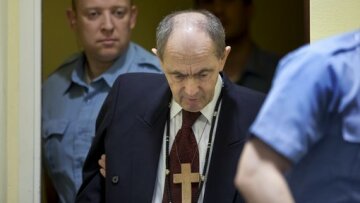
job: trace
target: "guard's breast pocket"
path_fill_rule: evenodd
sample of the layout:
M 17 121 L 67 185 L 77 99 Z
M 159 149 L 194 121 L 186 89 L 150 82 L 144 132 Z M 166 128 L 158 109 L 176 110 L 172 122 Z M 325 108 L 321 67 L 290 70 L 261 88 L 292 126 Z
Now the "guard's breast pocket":
M 43 147 L 44 153 L 43 151 L 44 157 L 45 157 L 49 167 L 53 169 L 60 164 L 63 159 L 64 155 L 65 157 L 65 152 L 64 148 L 69 147 L 64 139 L 64 136 L 66 131 L 69 124 L 69 121 L 64 119 L 56 119 L 52 120 L 44 121 L 42 125 L 42 135 Z

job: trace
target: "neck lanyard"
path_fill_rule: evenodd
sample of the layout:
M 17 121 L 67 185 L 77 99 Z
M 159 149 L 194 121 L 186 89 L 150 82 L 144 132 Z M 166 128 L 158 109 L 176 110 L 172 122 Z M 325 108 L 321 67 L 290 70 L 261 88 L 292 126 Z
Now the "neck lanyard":
M 199 188 L 195 199 L 196 201 L 194 202 L 197 202 L 201 193 L 204 184 L 207 171 L 208 168 L 210 151 L 212 146 L 212 142 L 213 132 L 217 116 L 218 116 L 218 112 L 223 92 L 221 88 L 221 91 L 216 103 L 212 118 L 211 126 L 210 131 L 207 147 L 205 159 L 205 162 L 202 173 L 200 176 Z M 172 197 L 171 199 L 170 182 L 169 174 L 170 158 L 169 144 L 170 136 L 170 110 L 171 106 L 169 104 L 169 111 L 166 126 L 166 178 L 166 182 L 168 185 L 167 190 L 169 202 L 171 202 Z

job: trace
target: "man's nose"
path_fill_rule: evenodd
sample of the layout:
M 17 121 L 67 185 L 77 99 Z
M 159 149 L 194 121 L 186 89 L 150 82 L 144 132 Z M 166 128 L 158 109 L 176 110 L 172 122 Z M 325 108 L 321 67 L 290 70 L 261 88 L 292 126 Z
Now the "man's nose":
M 103 19 L 102 28 L 104 31 L 113 31 L 114 27 L 114 24 L 113 19 L 111 13 L 104 13 Z
M 198 82 L 195 78 L 191 77 L 192 78 L 187 78 L 187 80 L 185 82 L 185 93 L 189 96 L 194 96 L 198 93 L 199 89 Z

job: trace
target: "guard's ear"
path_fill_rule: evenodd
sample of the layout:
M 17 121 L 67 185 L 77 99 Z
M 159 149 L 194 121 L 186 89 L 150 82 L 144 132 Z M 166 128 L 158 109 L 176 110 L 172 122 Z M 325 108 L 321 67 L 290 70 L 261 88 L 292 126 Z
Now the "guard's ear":
M 137 20 L 138 12 L 138 10 L 136 6 L 134 5 L 131 6 L 130 21 L 130 25 L 131 29 L 135 28 Z
M 66 11 L 66 13 L 68 21 L 70 28 L 74 30 L 76 26 L 76 14 L 74 10 L 70 8 L 69 7 Z

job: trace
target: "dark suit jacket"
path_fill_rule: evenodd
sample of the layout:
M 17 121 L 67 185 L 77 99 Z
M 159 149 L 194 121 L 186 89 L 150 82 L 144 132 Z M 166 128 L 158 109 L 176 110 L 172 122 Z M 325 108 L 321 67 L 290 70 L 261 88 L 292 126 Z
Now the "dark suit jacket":
M 163 74 L 132 73 L 120 76 L 117 80 L 107 98 L 98 117 L 96 135 L 94 139 L 83 169 L 83 183 L 77 195 L 77 202 L 121 202 L 148 203 L 152 201 L 155 184 L 165 125 L 171 99 L 171 91 Z M 210 203 L 243 202 L 242 197 L 238 193 L 233 183 L 239 157 L 245 141 L 248 128 L 253 121 L 263 100 L 263 95 L 248 89 L 235 85 L 223 76 L 224 84 L 222 102 L 208 174 L 205 190 L 204 203 Z M 106 180 L 99 174 L 98 160 L 102 153 L 106 153 Z

